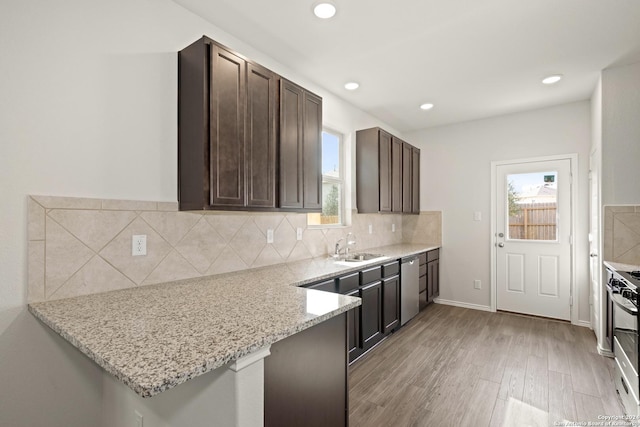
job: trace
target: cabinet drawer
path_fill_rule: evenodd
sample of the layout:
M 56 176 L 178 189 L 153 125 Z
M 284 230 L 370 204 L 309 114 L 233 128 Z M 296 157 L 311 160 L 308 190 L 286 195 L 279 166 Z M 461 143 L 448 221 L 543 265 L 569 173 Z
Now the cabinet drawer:
M 386 278 L 394 275 L 399 274 L 399 265 L 400 265 L 398 261 L 394 261 L 394 262 L 382 265 L 382 277 Z
M 336 292 L 336 285 L 335 280 L 331 279 L 333 280 L 329 280 L 307 286 L 305 286 L 309 289 L 319 290 L 323 291 L 332 292 Z
M 360 271 L 360 284 L 365 285 L 370 283 L 381 279 L 381 266 L 377 266 L 370 268 Z
M 420 264 L 419 269 L 419 276 L 423 276 L 427 274 L 427 264 Z
M 426 252 L 418 255 L 419 263 L 420 265 L 425 264 L 426 264 L 427 260 L 427 254 Z
M 437 249 L 427 252 L 427 262 L 433 261 L 439 259 L 439 251 L 440 250 Z
M 337 288 L 339 293 L 346 293 L 350 291 L 359 287 L 359 273 L 357 272 L 339 278 L 336 280 L 337 284 Z
M 424 275 L 420 275 L 419 280 L 419 291 L 420 293 L 427 290 L 427 276 L 426 274 Z
M 419 309 L 421 310 L 426 307 L 428 302 L 427 299 L 427 293 L 426 291 L 424 292 L 420 292 L 419 295 Z

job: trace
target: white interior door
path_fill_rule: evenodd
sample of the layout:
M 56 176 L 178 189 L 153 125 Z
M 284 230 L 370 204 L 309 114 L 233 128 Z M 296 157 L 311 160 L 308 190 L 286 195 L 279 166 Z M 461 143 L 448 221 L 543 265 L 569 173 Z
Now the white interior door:
M 602 273 L 599 253 L 600 251 L 600 240 L 599 235 L 600 231 L 600 201 L 599 178 L 599 151 L 594 151 L 590 157 L 589 183 L 590 187 L 590 230 L 589 234 L 590 256 L 590 274 L 592 302 L 591 311 L 591 316 L 592 326 L 601 344 L 602 342 L 602 334 L 600 318 L 601 309 L 597 308 L 601 305 L 600 278 Z
M 497 309 L 507 311 L 570 320 L 571 307 L 571 159 L 539 161 L 496 165 L 496 261 Z

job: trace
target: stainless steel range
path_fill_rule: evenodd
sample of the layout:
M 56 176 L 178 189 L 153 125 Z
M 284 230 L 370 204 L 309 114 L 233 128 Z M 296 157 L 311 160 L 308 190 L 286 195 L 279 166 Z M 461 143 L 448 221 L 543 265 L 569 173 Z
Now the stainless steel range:
M 640 271 L 619 271 L 607 268 L 608 276 L 608 288 L 613 304 L 613 348 L 616 362 L 615 377 L 616 388 L 624 405 L 628 415 L 640 415 L 640 382 L 638 374 L 639 351 L 638 316 L 640 277 Z

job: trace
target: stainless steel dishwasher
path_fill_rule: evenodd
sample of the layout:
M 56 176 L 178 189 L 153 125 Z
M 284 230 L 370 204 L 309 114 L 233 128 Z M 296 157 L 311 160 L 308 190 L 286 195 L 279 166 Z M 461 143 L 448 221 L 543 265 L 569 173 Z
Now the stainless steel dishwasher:
M 419 264 L 417 256 L 412 256 L 401 259 L 401 273 L 400 277 L 401 285 L 400 293 L 401 301 L 401 315 L 400 317 L 401 325 L 405 324 L 419 312 Z

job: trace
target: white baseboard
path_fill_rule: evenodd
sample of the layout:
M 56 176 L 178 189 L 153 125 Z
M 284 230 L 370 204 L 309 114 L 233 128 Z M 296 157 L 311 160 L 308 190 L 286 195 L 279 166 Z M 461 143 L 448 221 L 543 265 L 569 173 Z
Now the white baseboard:
M 581 320 L 576 321 L 578 322 L 573 323 L 574 325 L 579 326 L 586 327 L 590 329 L 592 329 L 592 326 L 590 322 L 589 321 Z
M 614 357 L 614 353 L 610 350 L 604 349 L 598 345 L 597 348 L 598 353 L 603 356 L 612 358 Z
M 491 307 L 487 306 L 469 303 L 457 301 L 441 299 L 442 298 L 435 298 L 434 303 L 453 306 L 472 309 L 476 310 L 487 311 L 491 311 Z

